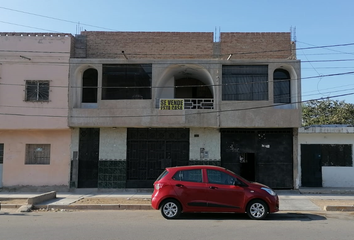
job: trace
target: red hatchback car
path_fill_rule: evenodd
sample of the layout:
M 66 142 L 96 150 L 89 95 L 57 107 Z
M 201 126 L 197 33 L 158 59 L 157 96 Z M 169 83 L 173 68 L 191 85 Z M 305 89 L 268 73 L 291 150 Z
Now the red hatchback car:
M 154 190 L 151 202 L 153 208 L 157 210 L 161 209 L 162 216 L 168 219 L 178 218 L 181 213 L 192 212 L 224 212 L 247 213 L 251 219 L 264 219 L 270 213 L 279 211 L 279 200 L 277 194 L 270 188 L 262 184 L 248 181 L 237 175 L 231 171 L 221 167 L 202 165 L 200 166 L 186 166 L 166 168 L 154 183 Z

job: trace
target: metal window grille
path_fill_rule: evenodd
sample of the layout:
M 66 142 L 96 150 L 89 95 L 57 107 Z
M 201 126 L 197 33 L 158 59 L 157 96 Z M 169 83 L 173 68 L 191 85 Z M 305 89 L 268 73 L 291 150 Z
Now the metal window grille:
M 50 144 L 26 144 L 26 153 L 25 164 L 50 164 Z
M 32 80 L 26 80 L 26 101 L 49 101 L 49 81 L 45 81 L 41 80 L 42 81 Z
M 222 65 L 222 101 L 255 101 L 268 100 L 268 65 Z
M 4 150 L 4 144 L 0 144 L 0 164 L 3 164 L 3 160 Z

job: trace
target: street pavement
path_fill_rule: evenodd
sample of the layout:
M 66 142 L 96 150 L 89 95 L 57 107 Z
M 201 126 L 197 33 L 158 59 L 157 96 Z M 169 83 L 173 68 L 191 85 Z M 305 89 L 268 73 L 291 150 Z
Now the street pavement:
M 147 210 L 152 209 L 149 204 L 141 205 L 128 205 L 123 206 L 118 204 L 116 205 L 102 205 L 98 204 L 94 205 L 72 205 L 77 201 L 83 198 L 103 198 L 107 197 L 112 198 L 145 198 L 151 198 L 152 189 L 127 189 L 122 191 L 116 190 L 103 190 L 105 191 L 94 189 L 76 189 L 72 192 L 56 192 L 56 198 L 38 203 L 34 204 L 34 208 L 59 209 L 75 209 L 98 210 L 102 210 L 106 209 L 113 210 L 126 209 Z M 298 190 L 276 190 L 280 200 L 280 211 L 324 211 L 319 207 L 310 200 L 316 199 L 333 200 L 349 200 L 354 202 L 354 188 L 301 188 Z M 45 193 L 31 192 L 10 192 L 0 191 L 0 199 L 28 199 Z M 332 211 L 354 211 L 354 206 L 344 210 L 338 208 L 341 206 L 332 206 L 335 207 Z M 17 205 L 1 204 L 2 209 L 9 208 L 18 208 L 21 207 Z M 27 205 L 27 209 L 33 206 Z

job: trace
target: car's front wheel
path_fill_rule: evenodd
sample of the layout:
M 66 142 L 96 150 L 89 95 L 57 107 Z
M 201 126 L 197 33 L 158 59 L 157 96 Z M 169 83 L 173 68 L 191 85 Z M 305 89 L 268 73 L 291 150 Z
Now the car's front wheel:
M 257 199 L 250 202 L 247 207 L 247 212 L 248 216 L 252 219 L 259 220 L 265 219 L 268 213 L 268 206 L 264 201 L 260 200 Z
M 164 201 L 161 206 L 161 213 L 163 217 L 167 219 L 171 219 L 178 218 L 180 214 L 182 209 L 180 204 L 177 200 L 173 199 L 168 199 Z

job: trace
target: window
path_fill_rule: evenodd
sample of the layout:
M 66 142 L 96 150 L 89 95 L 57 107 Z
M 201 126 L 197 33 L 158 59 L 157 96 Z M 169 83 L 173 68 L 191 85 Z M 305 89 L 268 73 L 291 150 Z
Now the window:
M 151 88 L 152 68 L 152 64 L 107 64 L 103 66 L 102 91 L 102 100 L 113 100 L 136 99 L 151 99 Z
M 197 182 L 202 182 L 202 173 L 201 169 L 198 169 L 194 170 L 185 170 L 179 171 L 174 175 L 172 179 L 180 181 Z
M 208 180 L 209 183 L 221 184 L 228 185 L 234 185 L 236 180 L 236 178 L 232 177 L 232 176 L 220 171 L 214 170 L 209 170 L 208 168 L 207 172 Z
M 98 73 L 96 69 L 88 69 L 84 72 L 82 82 L 83 87 L 82 92 L 82 103 L 97 103 L 97 95 L 98 77 Z
M 49 81 L 44 81 L 26 80 L 26 93 L 25 100 L 28 101 L 38 102 L 49 101 Z
M 4 144 L 1 144 L 0 142 L 0 164 L 3 164 L 4 148 Z
M 50 144 L 26 144 L 26 151 L 25 164 L 50 164 Z
M 348 144 L 323 144 L 322 143 L 321 148 L 322 166 L 353 166 L 352 155 L 352 145 Z
M 290 91 L 290 75 L 288 71 L 281 69 L 276 69 L 274 72 L 273 76 L 274 84 L 274 103 L 289 103 L 291 102 Z
M 222 66 L 222 100 L 247 101 L 268 100 L 268 66 L 250 66 L 239 65 L 235 66 Z

